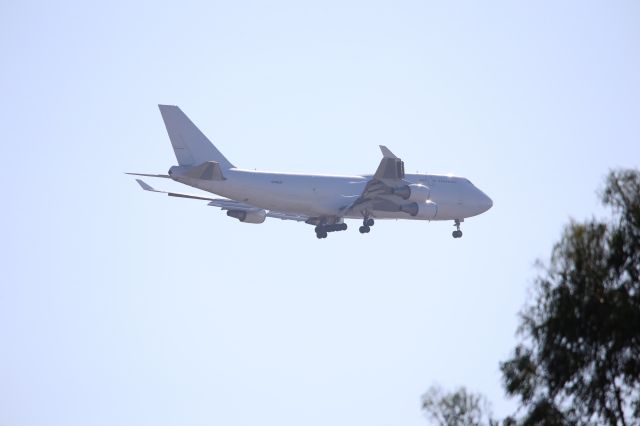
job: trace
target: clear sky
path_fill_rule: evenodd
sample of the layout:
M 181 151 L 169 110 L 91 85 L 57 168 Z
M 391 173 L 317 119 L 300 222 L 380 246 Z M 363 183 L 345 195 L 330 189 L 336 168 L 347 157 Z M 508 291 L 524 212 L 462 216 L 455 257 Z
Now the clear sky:
M 508 414 L 515 404 L 503 397 L 498 366 L 514 346 L 518 312 L 536 273 L 534 261 L 546 258 L 566 221 L 604 215 L 595 193 L 610 167 L 640 167 L 640 4 L 636 1 L 435 2 L 411 1 L 40 2 L 8 0 L 0 3 L 0 126 L 3 151 L 0 278 L 0 424 L 4 426 L 53 425 L 424 425 L 419 396 L 434 382 L 448 389 L 462 384 L 489 397 L 497 414 Z M 467 177 L 495 200 L 493 210 L 464 223 L 462 240 L 451 239 L 452 223 L 379 222 L 370 234 L 360 236 L 353 221 L 350 230 L 318 241 L 309 225 L 273 220 L 260 225 L 241 224 L 203 202 L 144 193 L 124 171 L 163 173 L 176 162 L 156 104 L 178 104 L 233 163 L 246 168 L 335 173 L 373 173 L 381 157 L 377 146 L 383 143 L 404 159 L 407 171 L 450 172 Z M 165 180 L 148 181 L 163 189 L 186 189 Z

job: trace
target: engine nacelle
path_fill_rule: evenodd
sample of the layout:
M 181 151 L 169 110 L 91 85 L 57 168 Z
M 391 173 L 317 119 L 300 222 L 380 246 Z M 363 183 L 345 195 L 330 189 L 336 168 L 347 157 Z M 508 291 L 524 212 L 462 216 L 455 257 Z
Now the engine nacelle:
M 430 188 L 424 185 L 420 184 L 410 184 L 394 189 L 393 193 L 408 201 L 412 201 L 418 203 L 423 203 L 429 199 L 430 193 Z
M 431 220 L 435 218 L 438 209 L 437 204 L 429 201 L 421 203 L 416 203 L 416 202 L 402 206 L 401 211 L 409 214 L 417 219 L 427 220 Z
M 244 223 L 248 223 L 259 224 L 264 222 L 266 218 L 266 210 L 253 210 L 249 211 L 241 210 L 227 210 L 227 216 L 235 218 Z

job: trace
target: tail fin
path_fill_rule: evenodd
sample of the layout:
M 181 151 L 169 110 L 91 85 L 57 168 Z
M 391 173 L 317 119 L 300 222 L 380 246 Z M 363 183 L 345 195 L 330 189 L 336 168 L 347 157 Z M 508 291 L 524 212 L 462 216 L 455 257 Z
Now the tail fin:
M 207 161 L 213 161 L 218 162 L 223 169 L 229 169 L 234 167 L 210 141 L 177 106 L 165 105 L 159 105 L 160 110 L 179 165 L 183 166 L 195 166 L 203 163 Z

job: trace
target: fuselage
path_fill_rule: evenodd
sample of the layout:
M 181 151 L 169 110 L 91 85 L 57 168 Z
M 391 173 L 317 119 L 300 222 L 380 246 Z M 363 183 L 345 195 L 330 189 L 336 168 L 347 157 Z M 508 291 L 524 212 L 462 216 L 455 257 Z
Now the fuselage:
M 168 175 L 130 173 L 137 176 L 170 178 L 178 182 L 224 197 L 218 198 L 158 190 L 141 180 L 136 180 L 143 190 L 179 197 L 209 201 L 208 205 L 226 210 L 226 215 L 245 223 L 259 224 L 270 218 L 303 222 L 313 226 L 318 239 L 327 238 L 328 233 L 342 231 L 348 228 L 345 219 L 362 219 L 362 224 L 358 229 L 361 234 L 369 233 L 376 219 L 453 220 L 456 230 L 451 234 L 455 238 L 463 237 L 459 226 L 465 218 L 478 215 L 490 209 L 493 204 L 491 199 L 467 179 L 448 175 L 422 174 L 406 174 L 403 160 L 384 145 L 379 146 L 382 156 L 373 174 L 353 175 L 330 175 L 287 173 L 241 169 L 231 163 L 176 105 L 158 105 L 178 164 L 170 168 Z
M 362 194 L 367 182 L 371 180 L 372 175 L 320 175 L 270 172 L 232 168 L 224 172 L 224 180 L 209 180 L 195 179 L 184 174 L 185 168 L 178 166 L 173 166 L 169 174 L 173 180 L 224 197 L 268 210 L 294 213 L 314 217 L 328 217 L 363 218 L 356 212 L 344 215 L 342 210 Z M 443 175 L 419 174 L 406 174 L 403 180 L 408 184 L 422 184 L 430 189 L 429 200 L 437 205 L 437 213 L 429 220 L 445 220 L 462 219 L 480 214 L 492 207 L 492 200 L 466 178 Z M 379 211 L 373 210 L 371 216 L 380 219 L 417 219 L 409 214 L 401 211 Z

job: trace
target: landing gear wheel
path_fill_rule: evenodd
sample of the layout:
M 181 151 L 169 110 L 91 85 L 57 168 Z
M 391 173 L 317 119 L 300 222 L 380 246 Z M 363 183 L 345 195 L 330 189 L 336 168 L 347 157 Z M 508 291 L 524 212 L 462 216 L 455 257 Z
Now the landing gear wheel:
M 374 219 L 370 218 L 364 221 L 364 226 L 366 226 L 370 227 L 374 225 Z
M 320 239 L 326 238 L 328 234 L 326 229 L 325 226 L 319 225 L 315 227 L 315 230 L 317 238 Z
M 315 232 L 318 239 L 327 238 L 328 233 L 334 232 L 343 231 L 347 230 L 347 224 L 343 222 L 338 223 L 324 224 L 320 224 L 315 227 Z
M 359 232 L 363 234 L 365 233 L 369 233 L 370 231 L 370 227 L 368 226 L 364 226 L 364 225 L 359 228 Z
M 452 234 L 453 238 L 461 238 L 462 236 L 463 235 L 461 230 L 460 229 L 461 220 L 457 219 L 455 219 L 454 222 L 454 226 L 456 227 L 456 231 L 453 231 Z

